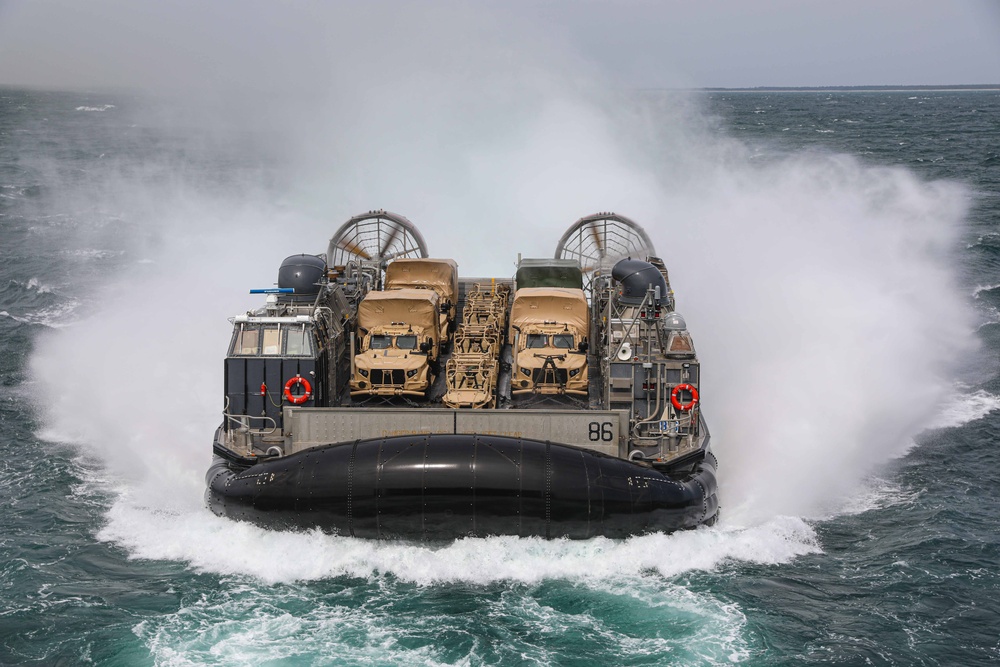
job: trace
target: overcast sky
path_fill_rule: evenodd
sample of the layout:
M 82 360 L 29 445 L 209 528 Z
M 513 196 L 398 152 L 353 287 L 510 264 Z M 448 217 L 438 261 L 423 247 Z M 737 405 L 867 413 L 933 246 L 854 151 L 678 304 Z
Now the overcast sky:
M 58 87 L 153 85 L 162 78 L 177 82 L 208 67 L 218 77 L 239 58 L 262 69 L 313 67 L 334 52 L 329 44 L 348 40 L 360 65 L 373 52 L 405 43 L 406 60 L 435 68 L 439 60 L 422 61 L 424 48 L 439 49 L 451 40 L 461 45 L 452 56 L 462 60 L 478 49 L 467 37 L 476 34 L 494 67 L 501 67 L 513 51 L 521 58 L 575 63 L 586 71 L 597 73 L 616 85 L 641 88 L 1000 83 L 1000 0 L 840 0 L 834 3 L 799 0 L 492 0 L 488 2 L 328 2 L 243 0 L 195 2 L 191 0 L 0 0 L 0 83 Z

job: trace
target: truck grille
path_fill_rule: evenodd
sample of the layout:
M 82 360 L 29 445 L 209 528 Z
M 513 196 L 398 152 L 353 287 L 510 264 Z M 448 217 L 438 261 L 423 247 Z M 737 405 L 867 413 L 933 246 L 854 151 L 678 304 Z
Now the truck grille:
M 385 370 L 379 369 L 373 369 L 371 372 L 371 381 L 373 385 L 384 385 L 403 386 L 405 377 L 404 370 L 400 369 Z
M 543 384 L 560 385 L 566 385 L 568 378 L 568 371 L 564 369 L 543 368 L 539 369 L 534 369 L 532 375 L 533 383 L 537 385 Z

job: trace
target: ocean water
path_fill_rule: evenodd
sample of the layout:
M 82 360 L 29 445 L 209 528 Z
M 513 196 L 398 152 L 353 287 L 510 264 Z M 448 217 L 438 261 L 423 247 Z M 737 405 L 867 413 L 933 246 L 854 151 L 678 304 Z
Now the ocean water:
M 229 123 L 205 109 L 123 93 L 54 92 L 1 88 L 0 113 L 0 664 L 131 665 L 977 665 L 1000 661 L 1000 454 L 1000 93 L 954 91 L 645 93 L 636 97 L 539 100 L 483 118 L 480 107 L 459 108 L 409 142 L 404 107 L 353 126 Z M 664 258 L 705 367 L 703 399 L 720 465 L 723 520 L 716 526 L 677 534 L 578 542 L 496 538 L 437 545 L 374 543 L 320 534 L 272 532 L 215 517 L 202 505 L 203 479 L 222 406 L 222 357 L 229 338 L 228 317 L 254 305 L 246 289 L 271 285 L 280 258 L 298 252 L 319 253 L 343 219 L 375 207 L 402 212 L 422 230 L 433 254 L 456 257 L 463 274 L 511 274 L 517 252 L 544 257 L 573 220 L 598 210 L 617 210 L 643 223 Z

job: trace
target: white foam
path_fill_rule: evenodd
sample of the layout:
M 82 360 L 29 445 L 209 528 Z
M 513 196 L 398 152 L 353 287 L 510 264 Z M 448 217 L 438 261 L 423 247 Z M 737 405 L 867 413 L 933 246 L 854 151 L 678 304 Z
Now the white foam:
M 293 613 L 272 602 L 274 591 L 253 591 L 242 596 L 231 595 L 221 599 L 198 599 L 185 603 L 179 612 L 145 620 L 134 626 L 133 631 L 150 649 L 155 663 L 174 666 L 279 664 L 298 659 L 303 664 L 328 664 L 330 656 L 336 656 L 336 664 L 377 664 L 438 666 L 452 663 L 435 660 L 436 647 L 433 642 L 421 647 L 410 648 L 396 639 L 401 629 L 395 625 L 402 619 L 391 619 L 378 609 L 352 608 L 321 599 L 303 600 L 309 605 Z M 442 625 L 438 632 L 445 632 L 448 628 Z M 410 619 L 412 633 L 414 623 L 421 622 Z
M 114 504 L 98 537 L 126 546 L 132 558 L 179 560 L 199 571 L 248 575 L 269 583 L 317 580 L 342 576 L 365 578 L 390 574 L 401 580 L 426 585 L 447 582 L 463 582 L 481 585 L 501 581 L 535 583 L 548 579 L 599 581 L 650 572 L 667 579 L 693 570 L 710 571 L 729 562 L 784 563 L 798 556 L 820 551 L 814 531 L 800 519 L 781 516 L 756 526 L 704 528 L 667 535 L 658 534 L 619 540 L 600 538 L 584 541 L 505 537 L 458 540 L 445 546 L 396 544 L 329 535 L 316 530 L 305 532 L 277 532 L 216 517 L 201 506 L 202 482 L 167 472 L 171 489 L 125 490 Z
M 1000 234 L 994 233 L 989 233 L 978 236 L 976 242 L 965 245 L 967 249 L 972 249 L 976 247 L 984 244 L 987 240 L 992 244 L 996 239 L 1000 238 Z
M 996 284 L 977 285 L 972 292 L 972 296 L 977 299 L 980 298 L 980 293 L 986 291 L 991 291 L 1000 288 L 1000 283 Z
M 905 487 L 894 481 L 877 476 L 873 476 L 865 480 L 857 486 L 855 492 L 831 507 L 829 513 L 830 517 L 842 515 L 857 515 L 872 511 L 879 511 L 890 507 L 910 505 L 918 498 L 919 492 Z
M 954 428 L 980 419 L 993 412 L 1000 410 L 1000 397 L 984 390 L 968 393 L 955 392 L 944 401 L 935 415 L 927 425 L 927 428 L 935 429 L 940 428 Z
M 55 288 L 49 285 L 43 284 L 41 282 L 37 277 L 31 277 L 26 283 L 21 281 L 13 280 L 12 282 L 22 288 L 29 291 L 34 291 L 40 294 L 54 293 Z
M 102 260 L 123 255 L 125 251 L 91 248 L 77 248 L 61 251 L 61 254 L 68 256 L 86 259 L 95 259 Z
M 73 323 L 72 315 L 81 303 L 74 299 L 68 299 L 62 303 L 33 311 L 16 315 L 5 311 L 0 311 L 0 315 L 25 324 L 40 325 L 50 328 L 59 329 L 69 326 Z
M 77 111 L 92 112 L 102 112 L 111 109 L 116 108 L 116 106 L 112 104 L 104 104 L 106 105 L 94 106 L 78 106 L 74 109 Z
M 480 593 L 459 586 L 456 599 L 466 598 L 473 606 L 463 605 L 463 613 L 451 613 L 449 603 L 412 605 L 413 588 L 385 577 L 369 584 L 352 582 L 347 596 L 308 586 L 262 585 L 234 577 L 226 578 L 226 587 L 183 602 L 178 612 L 149 618 L 136 625 L 133 631 L 149 646 L 158 664 L 261 664 L 273 659 L 293 659 L 300 663 L 326 663 L 331 655 L 345 664 L 387 664 L 400 665 L 559 664 L 565 661 L 567 648 L 575 656 L 574 642 L 586 642 L 592 663 L 644 663 L 718 664 L 746 659 L 750 648 L 743 632 L 747 620 L 736 605 L 649 576 L 634 577 L 569 593 L 582 603 L 564 605 L 565 594 L 512 584 Z M 494 627 L 496 632 L 484 632 L 484 622 Z M 516 628 L 531 628 L 526 634 Z

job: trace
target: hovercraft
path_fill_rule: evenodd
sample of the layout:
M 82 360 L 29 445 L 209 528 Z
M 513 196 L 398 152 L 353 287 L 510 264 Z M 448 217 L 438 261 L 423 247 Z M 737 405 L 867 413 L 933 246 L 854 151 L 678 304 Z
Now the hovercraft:
M 552 259 L 519 259 L 514 277 L 461 278 L 455 260 L 429 258 L 423 237 L 405 217 L 384 211 L 372 211 L 349 219 L 331 239 L 326 255 L 294 255 L 281 262 L 277 287 L 250 291 L 267 295 L 263 307 L 231 319 L 234 329 L 226 361 L 224 418 L 215 435 L 205 499 L 215 514 L 278 529 L 319 529 L 337 534 L 376 539 L 436 540 L 503 535 L 582 539 L 600 536 L 616 538 L 712 525 L 718 518 L 716 464 L 701 407 L 699 360 L 683 317 L 677 311 L 666 268 L 642 227 L 614 212 L 581 217 L 562 237 Z

